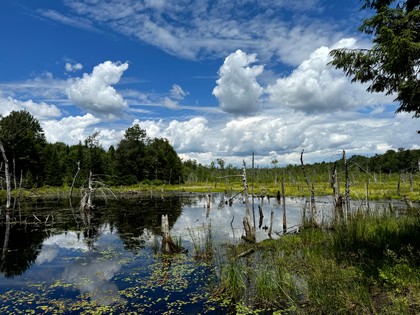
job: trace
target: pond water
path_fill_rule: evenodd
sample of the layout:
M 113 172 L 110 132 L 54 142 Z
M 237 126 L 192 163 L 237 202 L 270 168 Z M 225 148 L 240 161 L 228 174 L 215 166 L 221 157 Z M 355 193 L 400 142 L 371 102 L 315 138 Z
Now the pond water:
M 30 313 L 39 314 L 122 313 L 155 314 L 224 313 L 223 309 L 210 301 L 211 285 L 216 277 L 214 263 L 194 259 L 194 245 L 204 239 L 204 233 L 211 233 L 214 244 L 239 242 L 243 231 L 242 222 L 245 206 L 240 198 L 235 198 L 230 206 L 222 194 L 204 195 L 191 194 L 179 196 L 133 197 L 105 201 L 97 200 L 91 218 L 82 218 L 77 210 L 70 208 L 67 200 L 42 200 L 18 205 L 10 214 L 10 223 L 6 222 L 3 210 L 0 228 L 0 314 Z M 261 206 L 264 216 L 257 234 L 258 241 L 268 237 L 267 228 L 273 210 L 273 233 L 282 229 L 282 209 L 274 199 L 270 204 L 267 200 Z M 189 252 L 168 257 L 161 254 L 161 214 L 168 214 L 172 238 L 178 241 Z M 288 226 L 296 226 L 300 219 L 301 201 L 289 199 L 288 204 Z M 257 226 L 260 218 L 257 210 Z
M 105 201 L 98 199 L 90 217 L 82 216 L 78 211 L 70 207 L 67 200 L 40 200 L 16 205 L 7 220 L 2 209 L 0 229 L 0 314 L 209 314 L 226 314 L 226 309 L 211 300 L 211 289 L 217 277 L 217 259 L 210 261 L 194 259 L 194 247 L 205 239 L 209 232 L 216 251 L 221 244 L 240 242 L 243 232 L 243 221 L 245 206 L 240 196 L 235 198 L 231 205 L 223 194 L 202 195 L 190 194 L 169 196 L 135 196 Z M 272 213 L 272 237 L 278 237 L 283 231 L 283 211 L 277 200 L 255 199 L 252 215 L 256 219 L 257 241 L 267 238 Z M 172 238 L 189 252 L 170 256 L 161 254 L 161 214 L 168 214 Z M 301 221 L 305 198 L 286 198 L 287 226 L 289 231 L 295 230 Z M 316 206 L 323 217 L 328 212 L 331 204 L 328 199 Z

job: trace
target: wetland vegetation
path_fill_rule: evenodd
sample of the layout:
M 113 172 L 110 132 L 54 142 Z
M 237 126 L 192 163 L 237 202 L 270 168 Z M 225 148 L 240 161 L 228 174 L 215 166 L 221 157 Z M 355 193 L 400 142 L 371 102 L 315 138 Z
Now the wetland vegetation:
M 332 162 L 305 164 L 301 152 L 301 165 L 279 166 L 275 158 L 269 167 L 238 168 L 218 159 L 207 166 L 191 161 L 182 161 L 165 139 L 150 139 L 137 125 L 129 128 L 118 146 L 105 151 L 97 141 L 95 134 L 76 146 L 46 143 L 39 125 L 28 112 L 16 112 L 0 121 L 0 140 L 3 158 L 0 196 L 4 202 L 0 209 L 0 277 L 1 313 L 88 314 L 199 314 L 313 314 L 346 313 L 369 314 L 417 314 L 420 310 L 420 225 L 419 150 L 389 150 L 385 154 L 368 157 L 354 155 L 346 159 L 345 151 Z M 169 254 L 162 251 L 165 232 L 179 251 Z M 162 215 L 168 216 L 168 228 L 162 233 Z

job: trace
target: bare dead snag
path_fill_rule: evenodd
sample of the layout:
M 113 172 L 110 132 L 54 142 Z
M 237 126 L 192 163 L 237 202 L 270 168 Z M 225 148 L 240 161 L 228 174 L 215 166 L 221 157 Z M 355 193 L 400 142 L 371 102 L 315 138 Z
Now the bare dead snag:
M 337 164 L 335 161 L 334 166 L 333 173 L 331 179 L 331 187 L 333 190 L 334 199 L 334 203 L 336 207 L 339 205 L 339 199 L 340 193 L 337 168 Z
M 309 178 L 308 177 L 306 173 L 305 166 L 304 167 L 303 157 L 304 149 L 302 149 L 300 160 L 301 164 L 302 171 L 306 182 L 309 193 L 311 191 Z
M 283 203 L 282 201 L 283 213 L 283 233 L 284 235 L 287 231 L 286 209 L 285 196 L 284 179 L 285 178 L 282 178 L 281 187 L 282 191 L 282 195 Z
M 350 183 L 349 179 L 348 166 L 345 153 L 345 150 L 343 150 L 343 160 L 345 168 L 345 210 L 345 218 L 347 221 L 348 215 L 348 214 L 350 211 Z
M 314 223 L 315 223 L 316 208 L 315 205 L 315 197 L 314 186 L 312 183 L 312 187 L 311 189 L 311 184 L 308 176 L 307 176 L 303 160 L 303 157 L 304 149 L 302 149 L 300 160 L 301 162 L 301 166 L 303 174 L 304 175 L 308 190 L 310 194 L 309 204 L 309 208 L 311 213 L 311 222 Z
M 246 207 L 246 211 L 245 216 L 243 220 L 244 230 L 245 228 L 245 235 L 241 238 L 248 242 L 255 243 L 256 241 L 255 227 L 252 222 L 249 206 L 248 186 L 246 176 L 246 165 L 244 160 L 243 162 L 243 179 L 244 195 Z
M 365 200 L 366 208 L 368 212 L 370 211 L 369 196 L 369 189 L 370 179 L 368 178 L 367 182 L 365 184 Z
M 72 182 L 72 183 L 69 196 L 70 205 L 72 205 L 72 196 L 75 183 L 76 180 L 80 171 L 80 161 L 77 161 L 77 170 Z
M 168 254 L 173 254 L 178 253 L 185 252 L 184 248 L 174 243 L 170 234 L 169 229 L 169 222 L 168 215 L 162 215 L 162 220 L 161 226 L 163 239 L 162 240 L 162 249 L 163 253 Z
M 4 147 L 2 142 L 0 140 L 0 148 L 5 165 L 5 169 L 6 189 L 6 209 L 9 209 L 11 204 L 11 184 L 10 177 L 8 160 L 6 154 Z

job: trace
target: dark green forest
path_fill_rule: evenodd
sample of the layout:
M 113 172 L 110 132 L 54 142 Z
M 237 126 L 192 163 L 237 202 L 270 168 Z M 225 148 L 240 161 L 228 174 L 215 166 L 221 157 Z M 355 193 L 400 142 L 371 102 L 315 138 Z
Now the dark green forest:
M 146 132 L 137 125 L 128 128 L 116 147 L 112 146 L 105 150 L 98 141 L 99 131 L 91 135 L 82 142 L 70 146 L 60 142 L 54 143 L 48 143 L 39 122 L 28 111 L 15 111 L 0 119 L 0 140 L 3 144 L 8 161 L 14 187 L 32 188 L 46 186 L 56 186 L 71 185 L 77 173 L 75 185 L 80 186 L 86 182 L 90 172 L 98 180 L 108 185 L 128 185 L 147 181 L 161 183 L 177 183 L 182 180 L 182 162 L 173 148 L 166 139 L 147 137 Z
M 39 121 L 26 111 L 13 111 L 8 116 L 0 117 L 0 140 L 4 146 L 12 178 L 12 187 L 35 188 L 46 186 L 70 186 L 77 173 L 75 185 L 80 186 L 86 182 L 91 172 L 95 179 L 111 186 L 141 183 L 150 184 L 173 184 L 222 181 L 230 176 L 243 173 L 240 166 L 227 165 L 220 157 L 208 165 L 203 165 L 193 160 L 182 161 L 168 140 L 163 138 L 149 138 L 144 130 L 135 125 L 127 129 L 123 137 L 116 146 L 112 146 L 105 150 L 99 142 L 99 132 L 94 133 L 76 145 L 68 145 L 60 142 L 48 144 Z M 392 150 L 370 157 L 355 155 L 348 158 L 347 163 L 355 171 L 372 174 L 410 173 L 414 174 L 419 172 L 420 150 L 408 150 L 401 148 L 396 151 Z M 278 168 L 274 162 L 271 168 L 254 168 L 257 179 L 272 181 L 276 175 L 286 174 L 298 177 L 302 174 L 301 165 L 290 165 Z M 309 174 L 329 176 L 335 164 L 342 169 L 343 160 L 339 158 L 334 162 L 325 162 L 306 165 Z M 4 173 L 4 163 L 2 159 L 1 168 Z

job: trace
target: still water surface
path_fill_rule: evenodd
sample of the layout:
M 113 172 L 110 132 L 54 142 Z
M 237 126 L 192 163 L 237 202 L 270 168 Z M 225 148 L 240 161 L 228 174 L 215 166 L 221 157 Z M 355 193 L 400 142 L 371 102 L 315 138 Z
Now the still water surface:
M 211 288 L 217 277 L 217 261 L 207 262 L 194 259 L 194 245 L 205 239 L 205 234 L 210 232 L 216 252 L 223 244 L 240 242 L 243 231 L 243 221 L 245 206 L 240 196 L 235 198 L 230 206 L 223 194 L 203 195 L 192 194 L 179 196 L 131 197 L 105 201 L 97 200 L 91 217 L 81 217 L 77 210 L 71 208 L 66 200 L 40 200 L 36 202 L 22 204 L 10 213 L 10 224 L 5 219 L 5 212 L 1 213 L 0 236 L 0 314 L 147 314 L 224 314 L 227 310 L 211 301 Z M 255 199 L 254 214 L 257 228 L 257 242 L 267 238 L 271 214 L 273 212 L 273 238 L 278 237 L 283 229 L 283 207 L 274 199 L 266 200 Z M 168 214 L 172 238 L 180 242 L 189 252 L 183 254 L 167 256 L 161 254 L 161 214 Z M 287 224 L 289 230 L 295 229 L 301 221 L 305 198 L 286 198 Z M 331 203 L 327 200 L 316 205 L 320 215 L 328 214 Z M 263 218 L 259 215 L 258 204 L 262 210 Z
M 0 314 L 32 313 L 37 314 L 121 313 L 156 314 L 223 313 L 224 309 L 210 302 L 210 289 L 216 275 L 214 263 L 193 260 L 193 238 L 196 243 L 204 239 L 204 234 L 210 232 L 217 249 L 217 244 L 238 242 L 243 232 L 242 222 L 245 207 L 241 199 L 236 198 L 230 207 L 222 194 L 213 194 L 209 201 L 208 195 L 141 197 L 121 198 L 105 202 L 98 200 L 89 224 L 81 218 L 77 210 L 70 208 L 66 200 L 41 200 L 37 202 L 22 204 L 10 214 L 10 224 L 6 224 L 2 213 L 3 222 L 0 226 L 0 245 L 2 249 L 0 259 Z M 169 214 L 172 238 L 179 241 L 189 252 L 167 258 L 160 253 L 161 235 L 160 227 L 162 214 Z M 273 210 L 273 231 L 280 231 L 282 224 L 282 209 L 274 200 L 269 204 L 267 200 L 262 205 L 264 217 L 261 226 L 257 231 L 257 239 L 268 238 L 266 228 Z M 288 226 L 299 224 L 301 202 L 288 199 Z M 257 226 L 259 223 L 259 214 L 257 210 Z

